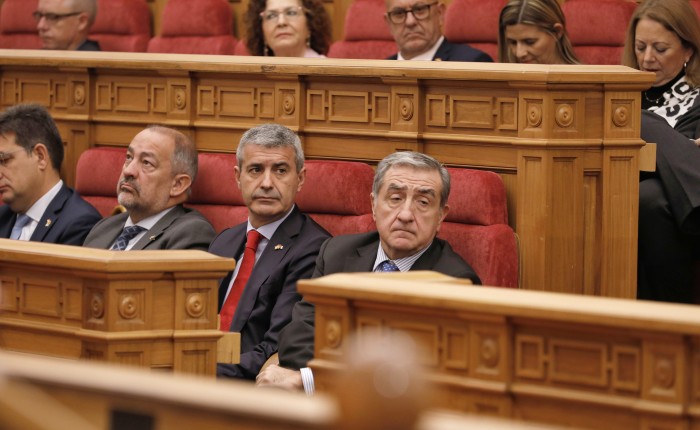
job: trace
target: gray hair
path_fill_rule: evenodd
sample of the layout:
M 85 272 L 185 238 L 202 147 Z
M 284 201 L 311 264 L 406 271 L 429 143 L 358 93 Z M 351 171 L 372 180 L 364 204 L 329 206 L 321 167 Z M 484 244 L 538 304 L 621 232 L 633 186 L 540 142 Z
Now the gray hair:
M 238 167 L 241 168 L 244 162 L 243 157 L 243 149 L 249 144 L 261 146 L 265 148 L 279 148 L 290 147 L 294 149 L 295 154 L 296 172 L 300 172 L 304 165 L 304 155 L 300 140 L 296 133 L 283 125 L 272 123 L 267 123 L 250 129 L 243 134 L 236 152 Z
M 97 0 L 73 0 L 73 6 L 77 11 L 86 13 L 88 16 L 88 27 L 91 27 L 93 25 L 96 18 L 97 10 Z
M 188 174 L 194 184 L 198 169 L 198 152 L 194 143 L 188 136 L 177 130 L 167 127 L 159 125 L 149 125 L 146 129 L 172 138 L 174 142 L 174 148 L 171 162 L 172 164 L 172 172 L 173 176 L 182 173 Z
M 377 167 L 374 178 L 372 191 L 375 196 L 378 196 L 379 192 L 383 185 L 384 176 L 389 169 L 396 166 L 404 166 L 422 170 L 438 172 L 441 178 L 442 186 L 440 197 L 440 207 L 446 206 L 450 191 L 450 177 L 448 171 L 440 162 L 433 158 L 422 153 L 409 151 L 403 151 L 390 154 L 380 161 Z

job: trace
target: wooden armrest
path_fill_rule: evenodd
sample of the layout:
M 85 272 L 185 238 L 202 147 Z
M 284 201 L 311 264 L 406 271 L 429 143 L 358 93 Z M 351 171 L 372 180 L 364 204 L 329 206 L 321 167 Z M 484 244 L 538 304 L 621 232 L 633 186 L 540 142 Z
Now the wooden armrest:
M 224 334 L 222 338 L 217 343 L 217 363 L 236 364 L 240 362 L 240 333 L 232 332 Z
M 656 143 L 647 143 L 640 148 L 639 161 L 639 171 L 645 171 L 652 172 L 656 170 Z

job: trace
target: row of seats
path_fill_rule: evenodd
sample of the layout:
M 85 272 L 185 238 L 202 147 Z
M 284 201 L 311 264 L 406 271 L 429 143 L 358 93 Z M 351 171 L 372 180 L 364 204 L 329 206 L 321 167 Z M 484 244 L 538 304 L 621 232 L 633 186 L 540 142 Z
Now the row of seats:
M 519 271 L 516 237 L 512 229 L 508 226 L 505 188 L 500 176 L 492 172 L 450 167 L 452 190 L 449 200 L 450 210 L 440 230 L 440 236 L 446 238 L 457 252 L 471 264 L 486 285 L 517 288 Z M 370 195 L 374 172 L 366 163 L 328 160 L 310 160 L 306 162 L 307 172 L 304 188 L 297 194 L 296 204 L 332 234 L 337 235 L 375 230 L 370 201 Z M 243 222 L 247 219 L 247 210 L 240 191 L 235 185 L 234 168 L 236 160 L 235 154 L 199 153 L 199 172 L 187 206 L 195 208 L 208 218 L 218 232 L 230 226 Z M 122 148 L 98 147 L 89 149 L 81 154 L 77 165 L 76 188 L 81 195 L 98 209 L 103 216 L 108 216 L 116 205 L 116 184 L 120 175 L 125 152 Z
M 234 37 L 232 12 L 227 0 L 169 0 L 163 11 L 161 34 L 152 38 L 150 11 L 145 0 L 98 0 L 99 14 L 89 37 L 99 41 L 104 51 L 152 52 L 200 54 L 248 55 L 246 47 Z M 567 28 L 576 52 L 585 64 L 619 64 L 627 26 L 637 4 L 634 0 L 567 0 L 562 7 L 567 19 Z M 332 44 L 328 56 L 335 58 L 385 58 L 396 52 L 396 46 L 384 20 L 385 0 L 354 0 L 346 13 L 343 39 Z M 507 0 L 452 0 L 447 9 L 444 28 L 445 36 L 454 43 L 466 43 L 486 52 L 497 60 L 498 16 Z M 39 0 L 4 0 L 0 13 L 0 48 L 35 49 L 41 47 L 32 15 Z M 696 9 L 700 14 L 700 0 L 689 0 Z

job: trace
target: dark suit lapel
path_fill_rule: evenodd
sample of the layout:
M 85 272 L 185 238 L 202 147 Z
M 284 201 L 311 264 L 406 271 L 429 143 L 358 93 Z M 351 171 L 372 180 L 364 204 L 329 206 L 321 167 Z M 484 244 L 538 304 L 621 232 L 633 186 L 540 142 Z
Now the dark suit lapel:
M 449 43 L 448 44 L 446 39 L 444 39 L 442 43 L 440 45 L 433 58 L 433 61 L 445 61 L 449 60 L 450 56 L 451 47 Z
M 0 210 L 0 238 L 9 238 L 13 227 L 16 220 L 16 214 L 9 209 L 9 206 L 3 206 Z
M 234 258 L 237 266 L 240 262 L 239 259 L 243 252 L 246 238 L 245 232 L 247 227 L 247 222 L 238 227 L 233 227 L 240 230 L 233 234 L 233 239 L 230 245 L 220 255 L 224 257 Z M 232 278 L 234 272 L 231 271 L 221 280 L 218 295 L 218 310 L 220 313 L 227 290 Z
M 70 191 L 64 184 L 60 189 L 58 193 L 50 203 L 38 222 L 37 226 L 32 235 L 30 240 L 33 241 L 42 242 L 56 221 L 66 202 L 70 196 Z
M 176 219 L 185 214 L 184 207 L 177 205 L 165 215 L 130 249 L 133 250 L 143 250 L 151 243 L 157 240 L 163 233 Z
M 231 327 L 231 331 L 240 332 L 247 321 L 254 307 L 260 289 L 270 275 L 283 259 L 288 252 L 295 246 L 294 241 L 299 234 L 302 227 L 304 218 L 300 211 L 296 207 L 288 218 L 279 226 L 265 248 L 265 250 L 256 263 L 244 290 L 235 312 Z
M 411 271 L 418 270 L 433 270 L 436 264 L 439 259 L 441 254 L 438 248 L 438 244 L 436 239 L 434 239 L 430 246 L 422 256 L 414 263 L 410 269 Z
M 356 254 L 348 256 L 345 261 L 343 272 L 365 272 L 372 271 L 377 255 L 379 244 L 379 240 L 377 235 L 377 240 L 356 250 Z

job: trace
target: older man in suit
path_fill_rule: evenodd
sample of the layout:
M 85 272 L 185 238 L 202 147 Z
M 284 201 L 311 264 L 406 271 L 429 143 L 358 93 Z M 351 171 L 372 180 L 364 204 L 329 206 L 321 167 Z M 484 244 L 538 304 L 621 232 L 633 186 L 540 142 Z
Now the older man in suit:
M 386 0 L 387 13 L 384 15 L 390 31 L 399 48 L 399 52 L 387 59 L 400 60 L 452 61 L 477 62 L 493 62 L 492 58 L 488 54 L 467 45 L 449 43 L 442 34 L 442 29 L 446 7 L 438 0 Z
M 197 172 L 198 164 L 198 154 L 194 143 L 178 130 L 156 125 L 147 128 L 136 135 L 128 147 L 117 189 L 119 203 L 126 208 L 126 212 L 102 220 L 91 230 L 83 246 L 115 250 L 193 249 L 206 250 L 216 233 L 210 223 L 198 211 L 182 206 L 188 197 Z
M 97 7 L 97 0 L 39 0 L 36 11 L 32 14 L 37 23 L 37 28 L 42 44 L 42 49 L 59 50 L 100 51 L 99 43 L 88 39 L 89 32 L 96 19 Z
M 8 109 L 0 115 L 0 196 L 5 204 L 0 209 L 0 237 L 5 238 L 73 245 L 81 245 L 90 230 L 101 218 L 97 210 L 79 196 L 76 192 L 65 185 L 60 177 L 60 169 L 64 155 L 63 143 L 55 123 L 44 107 L 34 104 L 20 104 Z
M 302 188 L 305 177 L 304 156 L 298 136 L 286 127 L 276 124 L 265 124 L 248 130 L 242 137 L 237 150 L 236 179 L 249 213 L 248 221 L 224 231 L 212 242 L 209 251 L 218 255 L 235 258 L 238 262 L 236 269 L 222 280 L 219 291 L 221 331 L 241 332 L 241 355 L 239 364 L 218 364 L 217 374 L 222 377 L 254 379 L 265 362 L 276 351 L 279 332 L 291 319 L 292 307 L 301 299 L 296 290 L 296 280 L 311 277 L 320 246 L 330 235 L 308 216 L 300 212 L 294 204 L 296 193 Z
M 447 203 L 450 189 L 450 175 L 441 164 L 429 156 L 415 152 L 397 152 L 386 157 L 378 164 L 371 194 L 373 213 L 377 228 L 376 232 L 340 236 L 330 239 L 324 243 L 317 259 L 313 278 L 339 272 L 380 272 L 422 270 L 432 270 L 456 277 L 471 279 L 476 285 L 481 282 L 475 272 L 460 256 L 455 253 L 447 242 L 436 237 L 442 222 L 449 210 Z M 279 365 L 270 365 L 257 376 L 257 385 L 271 385 L 293 390 L 303 388 L 308 394 L 313 393 L 313 377 L 306 364 L 313 357 L 314 341 L 314 306 L 303 299 L 295 306 L 291 322 L 281 331 L 279 343 Z

